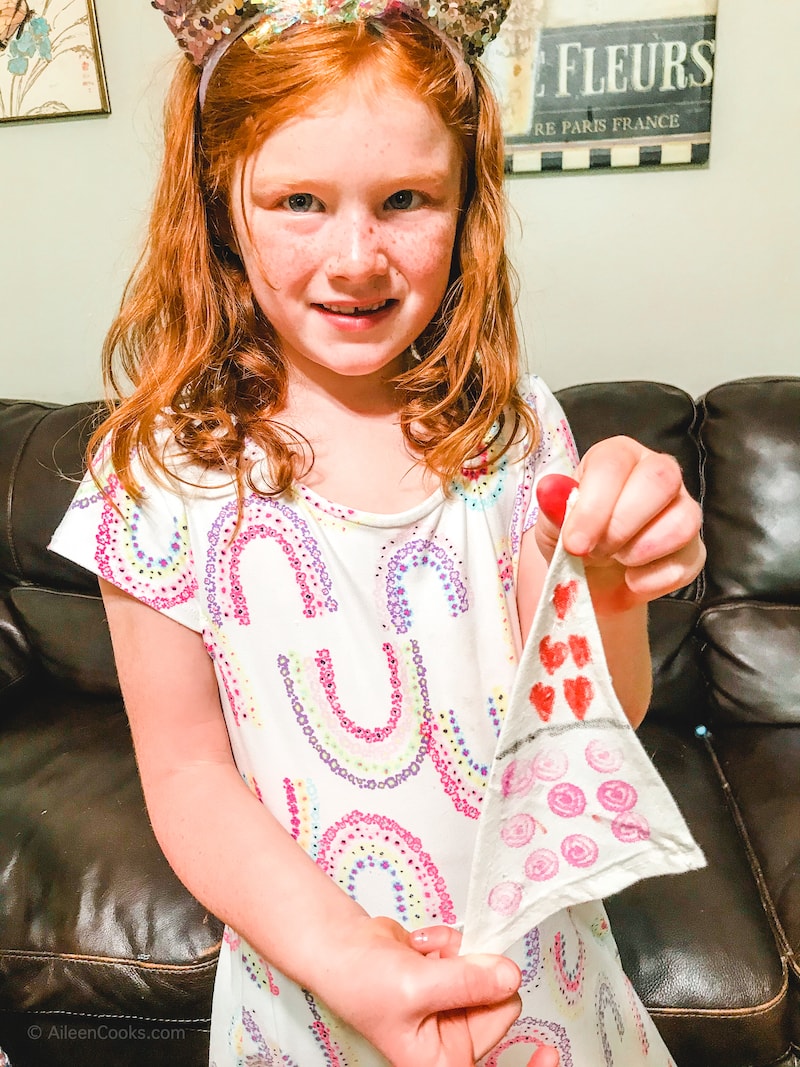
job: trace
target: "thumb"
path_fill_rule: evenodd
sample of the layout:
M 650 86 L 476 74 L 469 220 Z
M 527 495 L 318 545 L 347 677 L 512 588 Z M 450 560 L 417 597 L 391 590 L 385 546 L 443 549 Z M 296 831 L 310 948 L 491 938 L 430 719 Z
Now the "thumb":
M 574 478 L 560 474 L 552 474 L 543 476 L 537 485 L 537 500 L 542 513 L 557 527 L 561 526 L 564 520 L 568 498 L 573 490 L 578 487 L 578 483 Z
M 559 1067 L 560 1061 L 560 1057 L 558 1052 L 553 1046 L 541 1045 L 528 1062 L 527 1067 Z
M 518 967 L 506 957 L 486 954 L 471 954 L 471 955 L 435 960 L 428 959 L 426 999 L 431 1012 L 441 1012 L 499 1004 L 516 994 L 521 982 L 521 973 Z

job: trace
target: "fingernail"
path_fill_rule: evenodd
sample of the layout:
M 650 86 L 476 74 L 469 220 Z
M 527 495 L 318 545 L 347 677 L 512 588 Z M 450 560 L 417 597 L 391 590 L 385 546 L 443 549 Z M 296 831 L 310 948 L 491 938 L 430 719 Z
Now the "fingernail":
M 416 944 L 421 945 L 427 944 L 429 941 L 429 934 L 423 930 L 419 930 L 411 933 L 411 938 Z
M 572 555 L 580 557 L 588 555 L 593 547 L 587 536 L 579 531 L 572 533 L 571 531 L 566 533 L 563 539 L 563 543 L 566 550 Z
M 560 474 L 545 475 L 537 486 L 537 500 L 542 511 L 549 520 L 559 526 L 563 523 L 569 496 L 578 485 L 576 479 Z
M 521 977 L 519 969 L 513 962 L 507 958 L 484 954 L 470 955 L 470 959 L 482 968 L 493 971 L 498 981 L 502 986 L 507 987 L 511 993 L 519 987 Z
M 502 985 L 507 988 L 510 993 L 516 991 L 519 987 L 521 983 L 521 973 L 518 967 L 510 960 L 503 959 L 497 971 L 498 978 Z

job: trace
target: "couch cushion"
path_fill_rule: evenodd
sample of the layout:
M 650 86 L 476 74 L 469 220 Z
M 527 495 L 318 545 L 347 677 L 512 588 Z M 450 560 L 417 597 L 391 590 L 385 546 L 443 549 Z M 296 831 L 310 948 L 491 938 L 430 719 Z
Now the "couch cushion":
M 704 513 L 708 561 L 706 571 L 709 597 L 739 597 L 800 603 L 800 528 L 797 505 L 800 495 L 800 378 L 758 378 L 724 384 L 710 391 L 703 400 L 702 443 L 706 452 Z
M 83 594 L 62 592 L 33 586 L 21 586 L 11 591 L 10 598 L 14 608 L 21 620 L 31 644 L 52 680 L 70 689 L 98 696 L 119 697 L 120 693 L 110 636 L 102 598 Z
M 208 1018 L 221 926 L 181 885 L 159 849 L 147 819 L 126 718 L 121 703 L 41 690 L 26 691 L 26 699 L 3 711 L 0 755 L 0 1010 L 48 1011 L 175 1018 Z
M 89 1017 L 64 1012 L 42 1013 L 4 1013 L 0 1010 L 0 1030 L 4 1051 L 8 1054 L 12 1067 L 144 1067 L 206 1067 L 209 1060 L 209 1028 L 207 1023 L 190 1023 L 183 1021 L 147 1020 L 115 1016 Z
M 787 960 L 794 984 L 793 1038 L 800 1047 L 800 1014 L 797 1010 L 797 984 L 800 980 L 800 817 L 800 726 L 777 727 L 773 726 L 726 725 L 714 730 L 709 742 L 718 758 L 719 771 L 746 836 L 747 845 L 752 851 L 753 866 L 766 889 L 765 901 L 777 933 L 779 945 Z
M 703 657 L 717 724 L 720 717 L 727 720 L 753 723 L 800 724 L 800 606 L 736 601 L 705 610 L 699 627 L 704 640 Z
M 684 875 L 652 879 L 638 883 L 606 902 L 625 969 L 660 1029 L 679 1067 L 736 1067 L 770 1063 L 784 1055 L 790 1044 L 787 999 L 787 976 L 726 799 L 703 741 L 664 725 L 646 720 L 640 731 L 643 744 L 666 781 L 708 861 L 707 868 Z

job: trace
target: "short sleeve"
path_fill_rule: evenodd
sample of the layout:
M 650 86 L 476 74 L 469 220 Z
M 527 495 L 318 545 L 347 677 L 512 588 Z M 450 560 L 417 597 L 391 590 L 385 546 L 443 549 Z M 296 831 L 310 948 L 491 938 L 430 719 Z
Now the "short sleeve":
M 185 500 L 179 492 L 147 476 L 140 463 L 133 461 L 134 477 L 142 491 L 141 500 L 133 501 L 100 451 L 97 463 L 97 482 L 87 472 L 68 510 L 51 539 L 49 548 L 116 586 L 142 602 L 197 632 L 203 629 L 198 603 L 196 573 L 189 533 Z
M 532 479 L 528 505 L 522 524 L 522 532 L 526 531 L 535 524 L 538 514 L 536 487 L 540 479 L 546 475 L 557 473 L 572 476 L 576 471 L 580 457 L 566 415 L 550 389 L 536 376 L 531 375 L 523 378 L 520 383 L 520 392 L 525 402 L 536 414 L 540 429 L 540 441 L 529 461 L 532 467 Z

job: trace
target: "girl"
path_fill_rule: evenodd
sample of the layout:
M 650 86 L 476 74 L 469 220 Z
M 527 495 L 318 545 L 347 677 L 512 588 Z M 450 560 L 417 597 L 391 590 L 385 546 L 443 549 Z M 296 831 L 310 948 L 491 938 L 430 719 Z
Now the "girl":
M 94 443 L 92 470 L 55 537 L 53 546 L 99 574 L 150 818 L 167 858 L 193 894 L 227 923 L 212 1006 L 212 1065 L 325 1064 L 459 1067 L 476 1062 L 522 1064 L 541 1046 L 557 1047 L 563 1066 L 592 1067 L 624 1038 L 625 1065 L 669 1062 L 666 1050 L 621 973 L 601 904 L 569 909 L 542 924 L 508 957 L 457 956 L 459 923 L 484 780 L 517 661 L 558 534 L 560 482 L 544 476 L 573 474 L 574 447 L 556 400 L 537 379 L 520 379 L 503 226 L 503 147 L 495 103 L 473 56 L 499 23 L 497 8 L 444 6 L 434 20 L 401 5 L 315 8 L 315 16 L 262 3 L 169 2 L 168 21 L 198 64 L 182 63 L 167 102 L 165 155 L 146 251 L 106 345 L 106 372 L 119 400 Z M 694 578 L 703 561 L 698 514 L 673 461 L 624 438 L 592 448 L 575 472 L 582 489 L 563 532 L 568 550 L 584 557 L 616 690 L 632 722 L 639 723 L 650 697 L 645 604 Z M 601 978 L 609 999 L 595 1010 Z

